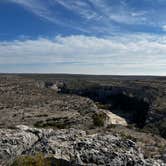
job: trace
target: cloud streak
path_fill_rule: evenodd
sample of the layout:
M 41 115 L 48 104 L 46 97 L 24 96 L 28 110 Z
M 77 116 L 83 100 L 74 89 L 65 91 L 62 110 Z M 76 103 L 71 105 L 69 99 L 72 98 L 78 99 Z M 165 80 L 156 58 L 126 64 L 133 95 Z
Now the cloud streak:
M 106 67 L 110 69 L 109 74 L 114 73 L 119 68 L 124 69 L 121 72 L 125 69 L 126 72 L 131 73 L 137 70 L 141 72 L 142 70 L 147 71 L 152 74 L 154 69 L 161 72 L 166 71 L 162 69 L 166 66 L 166 36 L 161 37 L 154 35 L 150 35 L 140 34 L 142 35 L 114 36 L 116 37 L 104 38 L 90 37 L 81 35 L 75 36 L 70 36 L 66 37 L 58 36 L 53 40 L 50 40 L 42 38 L 35 40 L 16 41 L 8 42 L 0 42 L 0 65 L 4 65 L 6 64 L 11 65 L 32 64 L 54 64 L 59 65 L 58 71 L 63 70 L 63 68 L 60 64 L 71 65 L 74 69 L 78 65 L 83 68 L 88 65 L 92 68 L 95 68 L 99 73 L 99 69 L 103 70 L 102 67 Z
M 64 0 L 50 0 L 46 1 L 42 0 L 7 0 L 7 1 L 23 6 L 27 10 L 42 18 L 55 24 L 79 30 L 86 33 L 93 33 L 95 29 L 96 33 L 108 34 L 119 31 L 123 29 L 128 30 L 126 26 L 132 26 L 134 27 L 138 25 L 143 25 L 148 27 L 150 26 L 154 28 L 158 28 L 164 32 L 163 27 L 166 23 L 164 15 L 166 14 L 165 9 L 161 7 L 164 6 L 164 1 L 155 0 L 149 1 L 144 0 L 140 2 L 145 5 L 142 7 L 138 7 L 142 5 L 138 4 L 133 5 L 133 1 L 119 0 L 121 1 L 107 0 L 76 0 L 78 1 L 72 0 L 68 1 Z M 157 6 L 161 6 L 160 10 L 157 10 Z M 68 16 L 72 16 L 73 20 Z M 79 22 L 75 20 L 79 18 Z

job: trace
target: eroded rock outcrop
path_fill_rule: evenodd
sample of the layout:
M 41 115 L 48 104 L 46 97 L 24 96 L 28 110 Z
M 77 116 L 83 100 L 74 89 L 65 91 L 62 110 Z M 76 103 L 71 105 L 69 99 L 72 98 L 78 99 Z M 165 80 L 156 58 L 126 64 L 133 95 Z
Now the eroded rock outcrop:
M 114 166 L 119 165 L 164 165 L 164 162 L 160 161 L 156 161 L 149 159 L 145 159 L 140 149 L 136 143 L 129 139 L 125 139 L 117 135 L 110 133 L 101 134 L 101 133 L 96 134 L 92 135 L 87 135 L 85 131 L 73 129 L 63 130 L 41 129 L 30 128 L 26 126 L 17 126 L 17 129 L 0 129 L 0 165 L 6 165 L 10 160 L 10 164 L 14 159 L 14 158 L 20 155 L 32 155 L 36 153 L 41 152 L 46 155 L 51 155 L 56 160 L 62 161 L 68 163 L 72 165 L 110 165 Z
M 136 88 L 124 87 L 106 86 L 98 85 L 98 86 L 81 88 L 66 86 L 62 89 L 61 93 L 77 94 L 78 95 L 90 98 L 92 100 L 99 103 L 99 108 L 101 104 L 102 105 L 106 107 L 111 112 L 117 115 L 117 116 L 121 116 L 121 119 L 126 119 L 129 123 L 136 124 L 138 127 L 142 128 L 146 124 L 146 120 L 150 117 L 148 117 L 148 113 L 150 112 L 152 96 L 148 95 L 146 91 L 142 91 L 141 89 Z
M 6 129 L 0 130 L 0 165 L 5 165 L 7 161 L 14 159 L 16 156 L 21 154 L 27 149 L 31 148 L 38 140 L 38 139 L 37 135 L 32 132 L 28 132 L 29 128 L 25 127 L 23 129 L 23 126 L 21 130 L 17 129 L 18 130 Z

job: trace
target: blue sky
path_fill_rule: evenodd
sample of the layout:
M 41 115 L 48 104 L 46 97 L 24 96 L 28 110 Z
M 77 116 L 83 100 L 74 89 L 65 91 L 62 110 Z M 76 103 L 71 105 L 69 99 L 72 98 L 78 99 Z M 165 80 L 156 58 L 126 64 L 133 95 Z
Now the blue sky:
M 108 74 L 137 75 L 166 75 L 166 1 L 164 0 L 46 0 L 0 0 L 0 72 L 56 73 Z

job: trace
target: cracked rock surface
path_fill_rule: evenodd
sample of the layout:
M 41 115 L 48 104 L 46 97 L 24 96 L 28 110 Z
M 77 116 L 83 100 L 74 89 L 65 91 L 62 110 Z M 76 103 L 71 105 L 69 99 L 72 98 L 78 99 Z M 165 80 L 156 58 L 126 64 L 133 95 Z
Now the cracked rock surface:
M 32 128 L 25 126 L 21 125 L 14 129 L 10 129 L 6 130 L 2 129 L 0 131 L 0 165 L 4 165 L 11 161 L 15 158 L 20 155 L 31 155 L 39 152 L 43 152 L 46 156 L 51 154 L 56 160 L 62 160 L 69 164 L 74 165 L 109 165 L 113 166 L 120 165 L 118 166 L 125 165 L 166 165 L 160 160 L 145 159 L 141 151 L 135 142 L 129 139 L 124 139 L 117 135 L 111 133 L 99 134 L 88 135 L 85 131 L 73 129 L 56 130 L 50 129 L 40 129 Z

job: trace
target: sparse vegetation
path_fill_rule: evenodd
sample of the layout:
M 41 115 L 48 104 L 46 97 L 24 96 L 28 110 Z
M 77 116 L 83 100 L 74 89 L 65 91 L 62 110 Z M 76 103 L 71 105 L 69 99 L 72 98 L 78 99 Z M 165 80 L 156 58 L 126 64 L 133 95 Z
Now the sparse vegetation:
M 71 138 L 75 138 L 75 134 L 71 137 L 70 136 L 73 131 L 78 129 L 80 141 L 83 147 L 83 153 L 86 143 L 84 140 L 84 131 L 93 133 L 100 136 L 102 131 L 104 136 L 111 135 L 120 138 L 118 143 L 124 142 L 130 150 L 130 139 L 143 151 L 145 157 L 149 158 L 158 156 L 162 157 L 161 153 L 165 154 L 166 141 L 162 138 L 166 138 L 166 119 L 164 119 L 166 110 L 166 95 L 165 90 L 166 79 L 153 77 L 130 77 L 99 76 L 63 75 L 42 75 L 22 75 L 18 76 L 14 75 L 10 76 L 6 75 L 0 77 L 0 89 L 1 95 L 0 99 L 1 121 L 0 127 L 2 128 L 1 133 L 2 160 L 6 161 L 6 159 L 15 158 L 17 154 L 14 152 L 18 149 L 19 153 L 28 152 L 29 155 L 37 151 L 41 151 L 46 154 L 54 152 L 54 150 L 60 151 L 58 157 L 62 155 L 60 143 L 64 144 L 64 139 L 63 134 L 69 131 L 68 128 L 73 128 L 67 136 L 66 143 Z M 16 158 L 12 166 L 49 166 L 50 161 L 55 163 L 56 165 L 60 165 L 62 161 L 58 159 L 56 162 L 55 156 L 51 158 L 45 158 L 43 154 L 38 154 L 34 156 L 20 156 Z M 128 127 L 119 125 L 110 125 L 112 118 L 110 114 L 106 115 L 102 109 L 110 110 L 112 113 L 124 118 L 130 124 Z M 36 85 L 36 80 L 53 83 L 58 85 L 59 81 L 62 83 L 62 90 L 58 93 L 48 88 L 41 88 Z M 47 134 L 47 130 L 40 130 L 32 127 L 25 131 L 28 126 L 33 125 L 38 128 L 49 128 L 56 129 L 53 134 Z M 92 150 L 94 146 L 98 146 L 98 138 L 96 138 L 97 142 L 92 141 L 92 148 L 88 146 L 88 152 Z M 47 143 L 46 141 L 57 141 L 56 145 Z M 59 138 L 58 128 L 67 130 L 60 130 L 62 138 Z M 118 145 L 116 150 L 124 148 Z M 39 134 L 40 131 L 45 133 L 47 135 Z M 98 151 L 101 152 L 101 147 L 99 146 Z M 103 140 L 103 146 L 105 146 L 105 140 Z M 20 131 L 19 126 L 24 128 Z M 103 158 L 107 159 L 105 153 Z M 105 152 L 110 156 L 111 153 Z M 6 136 L 4 133 L 10 133 Z M 111 143 L 106 145 L 107 148 Z M 88 135 L 88 140 L 91 135 Z M 88 155 L 86 150 L 85 155 Z M 70 151 L 71 144 L 68 151 Z M 2 150 L 4 146 L 6 149 Z M 57 139 L 53 140 L 52 137 Z M 27 125 L 26 127 L 21 125 Z M 113 150 L 110 148 L 107 150 Z M 88 158 L 91 160 L 91 156 Z
M 40 115 L 36 115 L 36 117 L 48 117 L 48 115 L 46 114 L 42 114 Z
M 159 153 L 162 154 L 165 152 L 165 145 L 161 145 L 157 148 L 159 149 Z
M 16 158 L 16 159 L 11 166 L 51 166 L 51 162 L 46 158 L 45 158 L 43 154 L 39 153 L 40 154 L 37 154 L 33 156 L 20 156 Z
M 93 115 L 93 121 L 94 125 L 100 127 L 104 126 L 106 119 L 106 114 L 102 112 L 100 112 Z
M 49 118 L 51 119 L 47 119 L 44 121 L 37 121 L 34 125 L 35 127 L 40 128 L 49 128 L 49 127 L 61 129 L 65 129 L 67 126 L 65 125 L 69 124 L 68 119 L 66 118 Z
M 159 131 L 161 136 L 165 138 L 166 138 L 166 119 L 165 119 L 159 123 Z
M 132 134 L 121 132 L 120 135 L 122 138 L 126 140 L 127 139 L 131 140 L 135 142 L 136 142 L 136 138 L 132 136 L 130 135 Z
M 84 80 L 78 78 L 78 79 L 71 80 L 69 81 L 68 79 L 67 84 L 65 84 L 67 87 L 67 89 L 72 89 L 70 90 L 75 89 L 81 90 L 79 89 L 85 89 L 98 88 L 100 85 L 97 83 Z
M 150 132 L 161 136 L 164 138 L 166 138 L 166 119 L 164 119 L 158 122 L 152 123 L 147 125 L 142 131 L 146 132 Z
M 108 104 L 104 104 L 97 102 L 95 103 L 98 108 L 101 109 L 109 110 L 110 109 L 110 105 Z

